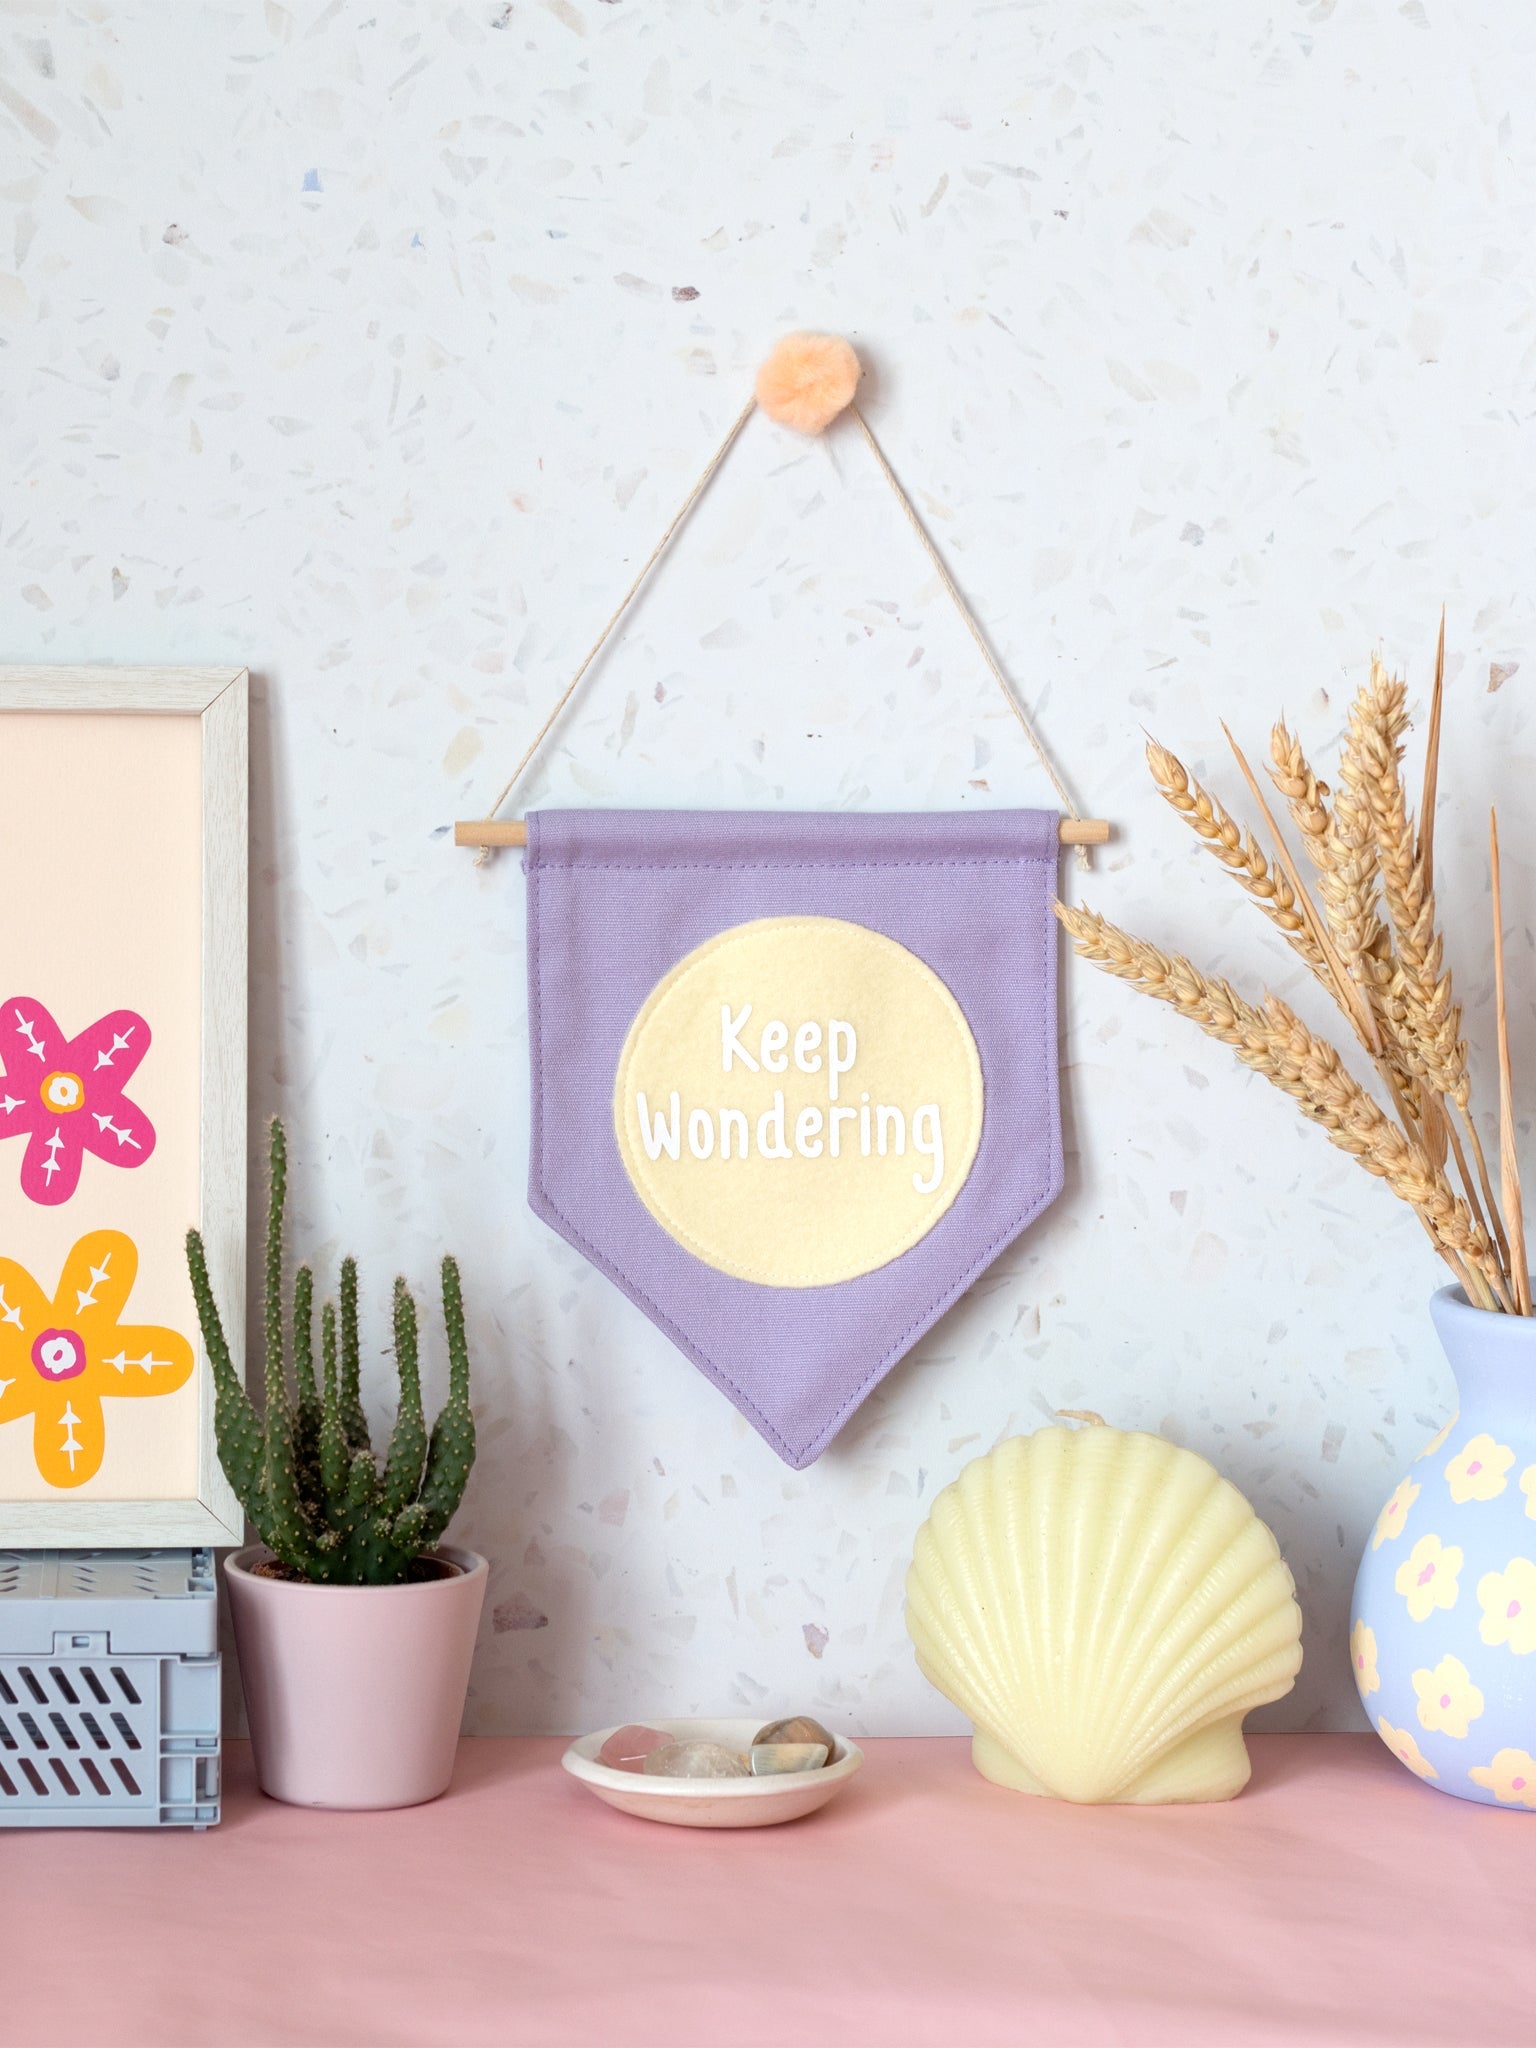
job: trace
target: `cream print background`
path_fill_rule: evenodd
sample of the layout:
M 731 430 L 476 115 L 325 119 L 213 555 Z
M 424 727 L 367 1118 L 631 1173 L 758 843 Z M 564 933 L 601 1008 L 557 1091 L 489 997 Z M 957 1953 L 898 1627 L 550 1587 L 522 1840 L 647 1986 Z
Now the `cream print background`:
M 193 717 L 5 714 L 0 731 L 0 994 L 28 996 L 45 1005 L 69 1039 L 115 1008 L 135 1009 L 150 1026 L 151 1045 L 126 1090 L 155 1127 L 155 1149 L 143 1166 L 122 1170 L 87 1151 L 75 1195 L 57 1206 L 41 1206 L 20 1192 L 21 1136 L 0 1144 L 0 1254 L 18 1260 L 52 1299 L 69 1249 L 92 1230 L 121 1229 L 138 1247 L 140 1266 L 120 1321 L 169 1326 L 197 1345 L 196 1319 L 182 1249 L 185 1231 L 199 1216 L 201 820 L 200 721 Z M 195 1379 L 173 1394 L 105 1401 L 105 1456 L 97 1476 L 63 1493 L 42 1479 L 34 1459 L 31 1417 L 0 1427 L 0 1499 L 184 1499 L 197 1495 L 197 1388 Z
M 900 1618 L 902 1573 L 934 1491 L 998 1438 L 1077 1405 L 1197 1448 L 1251 1495 L 1296 1570 L 1309 1657 L 1270 1724 L 1363 1726 L 1345 1653 L 1349 1582 L 1382 1501 L 1451 1405 L 1424 1304 L 1439 1275 L 1411 1218 L 1222 1050 L 1099 974 L 1063 972 L 1067 1189 L 883 1386 L 813 1469 L 793 1475 L 617 1291 L 527 1214 L 523 886 L 514 857 L 477 871 L 447 840 L 491 796 L 735 412 L 769 341 L 792 324 L 846 330 L 867 356 L 869 413 L 1089 810 L 1115 820 L 1117 843 L 1068 888 L 1247 985 L 1264 972 L 1320 1022 L 1311 993 L 1151 790 L 1140 755 L 1146 725 L 1238 804 L 1217 720 L 1257 745 L 1282 706 L 1321 754 L 1378 638 L 1424 694 L 1440 601 L 1448 603 L 1452 690 L 1436 861 L 1478 1051 L 1487 1055 L 1485 800 L 1502 802 L 1518 1060 L 1532 1076 L 1532 757 L 1536 151 L 1527 106 L 1536 18 L 1519 0 L 973 4 L 542 0 L 244 6 L 104 0 L 76 14 L 24 0 L 0 15 L 3 624 L 10 659 L 248 662 L 254 675 L 253 1115 L 283 1111 L 297 1156 L 295 1230 L 329 1268 L 347 1247 L 363 1258 L 373 1388 L 387 1389 L 385 1307 L 395 1269 L 428 1283 L 444 1246 L 463 1259 L 479 1377 L 480 1461 L 459 1527 L 495 1567 L 470 1713 L 479 1730 L 594 1727 L 638 1713 L 809 1709 L 852 1731 L 942 1731 L 960 1724 L 916 1672 Z M 1045 801 L 1047 787 L 855 436 L 806 445 L 755 421 L 527 794 L 558 802 L 918 808 Z

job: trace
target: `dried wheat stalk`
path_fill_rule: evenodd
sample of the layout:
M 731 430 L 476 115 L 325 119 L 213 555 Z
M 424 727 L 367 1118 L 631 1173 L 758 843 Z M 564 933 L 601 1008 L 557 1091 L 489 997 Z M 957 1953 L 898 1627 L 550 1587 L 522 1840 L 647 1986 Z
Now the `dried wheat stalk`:
M 1437 931 L 1433 933 L 1428 952 L 1428 973 L 1436 979 L 1437 1003 L 1443 1003 L 1445 1022 L 1431 1013 L 1431 1023 L 1436 1032 L 1446 1032 L 1455 1049 L 1446 1067 L 1455 1084 L 1446 1088 L 1445 1120 L 1463 1183 L 1470 1191 L 1473 1185 L 1456 1131 L 1456 1120 L 1449 1106 L 1454 1102 L 1474 1155 L 1483 1204 L 1511 1278 L 1524 1269 L 1523 1242 L 1520 1260 L 1514 1258 L 1493 1194 L 1487 1164 L 1470 1107 L 1470 1081 L 1465 1044 L 1460 1039 L 1461 1010 L 1451 1000 L 1450 973 L 1439 979 L 1443 945 Z M 1445 611 L 1442 607 L 1437 643 L 1418 830 L 1418 854 L 1429 921 L 1433 927 L 1434 835 L 1445 677 Z
M 1297 906 L 1297 898 L 1281 866 L 1271 866 L 1252 834 L 1244 830 L 1201 784 L 1191 778 L 1180 760 L 1157 742 L 1149 739 L 1145 755 L 1159 792 L 1239 882 L 1315 974 L 1327 979 L 1325 962 L 1308 920 Z
M 1296 892 L 1299 907 L 1308 916 L 1312 932 L 1328 970 L 1326 984 L 1365 1049 L 1380 1065 L 1383 1051 L 1380 1029 L 1365 992 L 1349 971 L 1330 934 L 1326 919 L 1314 906 L 1272 814 L 1256 776 L 1234 736 L 1223 721 L 1222 729 L 1247 785 L 1274 840 L 1277 854 Z
M 1273 994 L 1252 1005 L 1226 982 L 1115 927 L 1094 912 L 1055 906 L 1081 955 L 1190 1018 L 1293 1100 L 1304 1115 L 1410 1205 L 1474 1303 L 1488 1309 L 1531 1314 L 1516 1158 L 1503 983 L 1502 926 L 1495 926 L 1495 963 L 1500 1035 L 1502 1205 L 1495 1197 L 1472 1111 L 1470 1069 L 1436 915 L 1433 881 L 1433 828 L 1444 673 L 1444 621 L 1442 616 L 1420 820 L 1416 829 L 1401 777 L 1407 719 L 1405 685 L 1376 661 L 1349 714 L 1336 794 L 1316 776 L 1298 740 L 1282 721 L 1271 730 L 1271 774 L 1314 869 L 1320 903 L 1315 905 L 1252 771 L 1230 732 L 1228 738 L 1274 843 L 1272 855 L 1154 739 L 1147 757 L 1158 790 L 1245 890 L 1333 996 L 1386 1083 L 1392 1115 L 1346 1069 L 1337 1051 Z M 1493 843 L 1496 919 L 1499 901 L 1496 832 Z M 1459 1190 L 1446 1168 L 1454 1160 Z
M 1490 862 L 1499 1083 L 1501 1183 L 1505 1216 L 1511 1242 L 1523 1242 L 1523 1204 L 1515 1146 L 1511 1067 L 1506 996 L 1500 856 L 1496 812 L 1490 812 Z M 1532 1312 L 1529 1278 L 1522 1260 L 1514 1275 L 1520 1313 L 1529 1316 Z
M 1435 781 L 1433 751 L 1425 776 L 1431 812 L 1417 832 L 1409 812 L 1401 773 L 1405 686 L 1376 663 L 1356 709 L 1363 782 L 1376 843 L 1382 892 L 1391 931 L 1390 973 L 1383 1009 L 1395 1044 L 1414 1086 L 1421 1135 L 1437 1164 L 1443 1164 L 1449 1142 L 1474 1210 L 1486 1219 L 1508 1269 L 1509 1252 L 1470 1109 L 1471 1080 L 1459 1006 L 1453 999 L 1451 973 L 1442 971 L 1443 941 L 1438 931 L 1431 873 L 1431 821 Z M 1470 1139 L 1479 1175 L 1474 1184 L 1456 1125 L 1457 1112 Z M 1443 640 L 1436 676 L 1443 676 Z
M 1436 1244 L 1468 1286 L 1469 1296 L 1493 1307 L 1498 1260 L 1486 1234 L 1421 1148 L 1390 1120 L 1347 1071 L 1333 1047 L 1310 1032 L 1281 999 L 1269 994 L 1262 1009 L 1245 1002 L 1223 979 L 1205 976 L 1182 955 L 1171 955 L 1120 930 L 1098 914 L 1057 903 L 1056 912 L 1081 956 L 1177 1010 L 1209 1035 L 1232 1047 L 1241 1061 L 1287 1095 L 1341 1147 L 1418 1210 Z
M 1329 787 L 1315 776 L 1298 742 L 1282 721 L 1276 723 L 1271 732 L 1271 776 L 1279 793 L 1285 798 L 1292 817 L 1302 837 L 1304 847 L 1315 867 L 1321 868 L 1327 865 L 1326 843 L 1330 832 Z
M 1427 885 L 1401 778 L 1404 685 L 1374 665 L 1372 679 L 1351 721 L 1359 730 L 1357 758 L 1376 848 L 1383 901 L 1387 911 L 1391 935 L 1385 1008 L 1396 1039 L 1413 1074 L 1443 1093 L 1455 1093 L 1459 1016 L 1450 1017 L 1448 978 L 1441 998 L 1432 895 Z M 1448 1043 L 1444 1025 L 1451 1023 Z
M 1419 846 L 1428 886 L 1433 884 L 1433 847 L 1445 670 L 1445 610 L 1442 606 L 1437 646 L 1436 663 L 1427 739 L 1423 789 L 1420 817 Z
M 1319 872 L 1319 888 L 1331 932 L 1349 973 L 1361 985 L 1379 1028 L 1385 1023 L 1386 993 L 1391 980 L 1390 944 L 1379 914 L 1379 856 L 1373 832 L 1365 752 L 1370 721 L 1363 691 L 1352 709 L 1340 761 L 1341 788 L 1336 793 L 1325 861 Z M 1400 724 L 1380 734 L 1383 745 L 1395 749 L 1401 731 Z
M 1330 934 L 1329 949 L 1339 963 L 1334 994 L 1362 1043 L 1379 1064 L 1395 1093 L 1412 1099 L 1413 1085 L 1383 1028 L 1382 984 L 1391 980 L 1379 961 L 1381 929 L 1374 907 L 1375 863 L 1362 858 L 1358 842 L 1362 824 L 1358 799 L 1347 790 L 1329 808 L 1331 789 L 1316 777 L 1298 741 L 1281 720 L 1271 729 L 1271 777 L 1288 807 L 1318 878 Z M 1263 802 L 1254 777 L 1235 742 L 1231 743 L 1258 802 Z M 1279 844 L 1279 827 L 1269 818 L 1270 827 Z

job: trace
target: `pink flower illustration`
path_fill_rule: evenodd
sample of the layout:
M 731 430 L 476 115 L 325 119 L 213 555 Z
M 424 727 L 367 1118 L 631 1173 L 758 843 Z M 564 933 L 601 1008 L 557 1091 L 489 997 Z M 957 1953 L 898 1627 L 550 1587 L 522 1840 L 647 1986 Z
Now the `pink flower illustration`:
M 20 1172 L 21 1191 L 32 1201 L 53 1207 L 68 1200 L 76 1191 L 86 1150 L 122 1167 L 141 1166 L 154 1150 L 155 1132 L 147 1116 L 122 1093 L 149 1047 L 151 1031 L 143 1018 L 130 1010 L 114 1010 L 68 1041 L 46 1008 L 30 998 L 17 997 L 0 1004 L 0 1138 L 26 1133 L 28 1140 Z

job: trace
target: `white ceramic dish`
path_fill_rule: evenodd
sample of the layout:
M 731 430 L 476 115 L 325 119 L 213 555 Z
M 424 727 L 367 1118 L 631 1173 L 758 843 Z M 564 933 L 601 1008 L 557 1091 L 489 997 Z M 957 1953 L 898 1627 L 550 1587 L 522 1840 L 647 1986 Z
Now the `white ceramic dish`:
M 616 1728 L 610 1727 L 574 1740 L 561 1758 L 564 1769 L 609 1805 L 638 1817 L 674 1825 L 715 1828 L 766 1826 L 797 1819 L 829 1803 L 863 1763 L 862 1751 L 851 1742 L 837 1737 L 833 1759 L 816 1771 L 755 1778 L 709 1780 L 656 1777 L 614 1769 L 597 1762 L 598 1751 Z M 666 1719 L 643 1722 L 678 1739 L 710 1739 L 734 1750 L 746 1750 L 762 1719 Z

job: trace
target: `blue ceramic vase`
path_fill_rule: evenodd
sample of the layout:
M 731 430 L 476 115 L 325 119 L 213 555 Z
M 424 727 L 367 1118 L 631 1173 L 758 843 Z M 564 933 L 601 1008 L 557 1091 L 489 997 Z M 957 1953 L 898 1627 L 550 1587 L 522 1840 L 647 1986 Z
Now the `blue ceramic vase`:
M 1372 1724 L 1398 1759 L 1433 1788 L 1464 1799 L 1521 1810 L 1536 1810 L 1536 1320 L 1472 1309 L 1458 1286 L 1436 1292 L 1430 1311 L 1459 1388 L 1460 1411 L 1428 1445 L 1381 1510 L 1359 1568 L 1352 1602 L 1350 1653 L 1356 1684 Z

